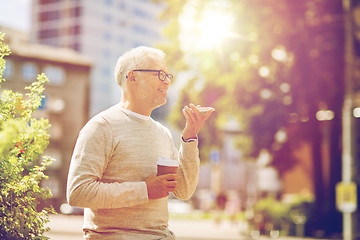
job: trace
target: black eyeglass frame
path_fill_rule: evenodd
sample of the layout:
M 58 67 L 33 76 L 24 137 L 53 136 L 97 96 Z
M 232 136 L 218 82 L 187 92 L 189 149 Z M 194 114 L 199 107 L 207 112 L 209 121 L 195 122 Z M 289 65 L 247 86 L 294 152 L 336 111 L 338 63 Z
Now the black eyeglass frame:
M 147 72 L 157 72 L 158 74 L 158 79 L 161 81 L 165 81 L 167 77 L 171 83 L 173 79 L 173 75 L 172 74 L 168 74 L 164 71 L 162 70 L 158 70 L 142 69 L 135 69 L 131 71 Z M 128 76 L 125 77 L 128 78 Z

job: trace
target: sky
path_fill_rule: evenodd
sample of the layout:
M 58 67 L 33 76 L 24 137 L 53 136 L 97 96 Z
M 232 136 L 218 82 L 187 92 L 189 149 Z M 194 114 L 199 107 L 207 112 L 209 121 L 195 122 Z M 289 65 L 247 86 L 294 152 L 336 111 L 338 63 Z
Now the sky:
M 0 0 L 0 25 L 13 28 L 17 30 L 25 31 L 29 31 L 30 30 L 31 18 L 31 0 Z

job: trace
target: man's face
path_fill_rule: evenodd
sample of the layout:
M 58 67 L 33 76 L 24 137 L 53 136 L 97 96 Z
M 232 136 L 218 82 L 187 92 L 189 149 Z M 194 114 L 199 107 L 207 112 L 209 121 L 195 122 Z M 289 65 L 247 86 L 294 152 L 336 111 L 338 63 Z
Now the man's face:
M 165 104 L 166 102 L 166 97 L 168 88 L 172 82 L 168 79 L 165 79 L 165 81 L 161 81 L 158 77 L 158 72 L 135 72 L 136 80 L 139 81 L 137 86 L 137 90 L 138 98 L 141 104 L 147 105 L 152 110 L 156 108 Z M 167 68 L 165 63 L 153 60 L 150 60 L 147 67 L 143 67 L 143 69 L 154 70 L 162 70 L 168 74 Z

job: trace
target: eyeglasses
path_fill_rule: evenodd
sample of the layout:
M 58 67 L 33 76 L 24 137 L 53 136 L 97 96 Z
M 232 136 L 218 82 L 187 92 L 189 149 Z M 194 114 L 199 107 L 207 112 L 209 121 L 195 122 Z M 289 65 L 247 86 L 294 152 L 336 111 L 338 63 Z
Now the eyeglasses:
M 157 72 L 158 74 L 158 76 L 159 80 L 164 81 L 166 80 L 167 77 L 171 82 L 173 79 L 173 75 L 171 74 L 166 74 L 166 72 L 162 70 L 156 70 L 140 69 L 136 69 L 131 71 L 149 72 Z M 127 76 L 126 77 L 127 79 Z

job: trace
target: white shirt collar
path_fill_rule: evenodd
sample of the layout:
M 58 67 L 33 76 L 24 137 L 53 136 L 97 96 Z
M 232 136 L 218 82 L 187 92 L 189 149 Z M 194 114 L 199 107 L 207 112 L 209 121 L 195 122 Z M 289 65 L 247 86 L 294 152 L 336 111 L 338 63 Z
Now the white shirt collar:
M 129 115 L 133 116 L 142 120 L 150 120 L 150 116 L 147 116 L 140 114 L 137 113 L 129 110 L 122 107 L 119 108 Z

